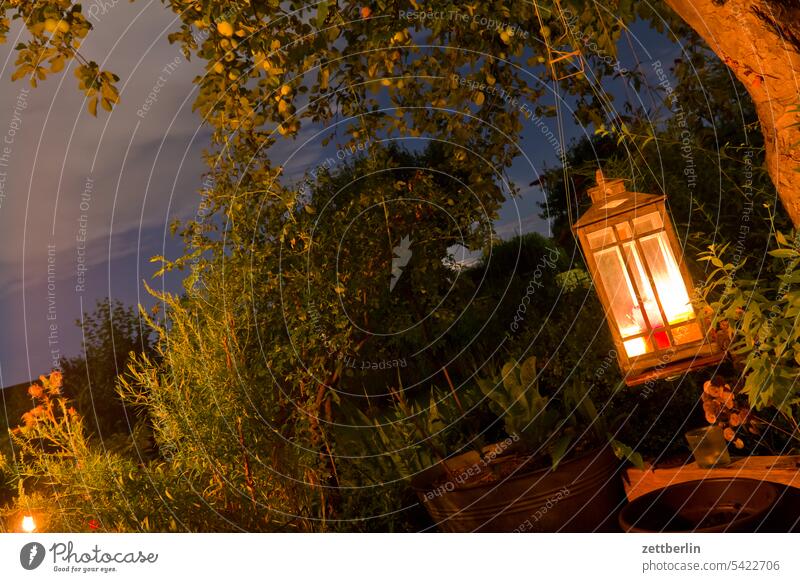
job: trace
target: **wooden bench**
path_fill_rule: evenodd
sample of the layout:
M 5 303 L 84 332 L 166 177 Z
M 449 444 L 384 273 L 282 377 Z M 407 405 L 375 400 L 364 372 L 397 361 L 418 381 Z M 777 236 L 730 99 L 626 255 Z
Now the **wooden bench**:
M 714 478 L 735 477 L 763 480 L 800 488 L 800 456 L 750 456 L 733 459 L 731 464 L 726 467 L 706 469 L 698 467 L 694 462 L 686 465 L 664 468 L 648 466 L 644 469 L 628 468 L 625 488 L 629 502 L 648 492 L 675 484 L 689 481 Z

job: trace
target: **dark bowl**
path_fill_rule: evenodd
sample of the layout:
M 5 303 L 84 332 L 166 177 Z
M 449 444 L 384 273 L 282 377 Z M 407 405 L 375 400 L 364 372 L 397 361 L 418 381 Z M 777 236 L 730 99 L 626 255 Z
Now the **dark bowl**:
M 685 482 L 647 493 L 627 504 L 619 514 L 619 524 L 625 532 L 752 532 L 758 530 L 779 498 L 780 490 L 774 483 L 742 478 L 719 478 Z

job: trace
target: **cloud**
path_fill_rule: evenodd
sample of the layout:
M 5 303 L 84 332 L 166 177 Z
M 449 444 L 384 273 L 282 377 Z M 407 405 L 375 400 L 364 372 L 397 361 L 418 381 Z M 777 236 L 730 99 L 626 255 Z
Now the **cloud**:
M 21 128 L 16 134 L 0 217 L 4 245 L 0 245 L 0 265 L 31 264 L 27 272 L 33 278 L 42 271 L 34 266 L 44 259 L 47 244 L 54 244 L 60 249 L 74 247 L 79 218 L 87 216 L 89 239 L 101 239 L 110 231 L 169 224 L 168 212 L 182 213 L 197 203 L 197 191 L 204 166 L 199 155 L 208 142 L 208 131 L 200 128 L 200 119 L 190 110 L 193 99 L 192 79 L 203 70 L 198 62 L 185 61 L 177 47 L 168 43 L 165 34 L 176 16 L 156 1 L 143 6 L 120 2 L 110 4 L 103 14 L 96 10 L 95 27 L 81 48 L 82 53 L 120 75 L 121 102 L 110 115 L 100 110 L 97 119 L 88 114 L 71 68 L 50 78 L 26 95 L 27 105 L 21 115 Z M 0 97 L 0 133 L 10 124 L 19 93 L 28 86 L 23 81 L 9 82 L 13 67 L 15 34 L 27 35 L 17 24 L 5 45 L 0 45 L 0 61 L 6 65 L 0 73 L 6 89 Z M 143 117 L 137 113 L 160 78 L 165 78 L 157 99 Z M 86 184 L 90 184 L 91 200 L 85 204 Z M 6 279 L 3 289 L 13 288 Z
M 165 33 L 174 27 L 175 15 L 156 0 L 145 3 L 111 2 L 80 49 L 83 55 L 120 75 L 121 102 L 111 114 L 99 110 L 97 119 L 89 115 L 71 66 L 33 89 L 24 81 L 10 82 L 16 56 L 13 46 L 27 34 L 16 21 L 6 43 L 0 46 L 0 137 L 15 127 L 0 203 L 0 314 L 9 332 L 0 346 L 3 385 L 23 380 L 49 366 L 47 306 L 48 250 L 55 249 L 55 274 L 58 292 L 58 318 L 63 354 L 76 353 L 80 345 L 70 323 L 80 315 L 78 297 L 73 291 L 80 250 L 92 276 L 90 291 L 83 299 L 90 304 L 113 291 L 135 301 L 140 288 L 136 273 L 149 278 L 144 269 L 154 269 L 146 259 L 161 252 L 165 233 L 173 216 L 190 215 L 196 205 L 204 165 L 200 153 L 208 144 L 208 131 L 191 108 L 194 98 L 193 78 L 202 72 L 201 62 L 184 60 L 177 46 L 168 43 Z M 158 83 L 158 98 L 143 115 L 137 113 Z M 112 268 L 117 282 L 126 280 L 130 290 L 111 284 Z M 133 269 L 129 276 L 121 277 L 122 269 Z

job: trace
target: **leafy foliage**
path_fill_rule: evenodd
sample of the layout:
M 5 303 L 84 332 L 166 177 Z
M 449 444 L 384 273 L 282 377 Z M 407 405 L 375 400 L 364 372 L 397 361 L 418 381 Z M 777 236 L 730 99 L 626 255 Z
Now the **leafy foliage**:
M 772 406 L 782 413 L 793 417 L 793 412 L 800 401 L 798 382 L 800 378 L 800 328 L 797 323 L 800 316 L 800 292 L 797 287 L 800 277 L 797 267 L 800 262 L 798 247 L 798 237 L 795 232 L 789 238 L 777 231 L 775 237 L 776 247 L 768 253 L 771 258 L 764 263 L 762 275 L 756 279 L 738 275 L 743 266 L 726 260 L 730 254 L 730 248 L 713 246 L 700 258 L 714 266 L 702 290 L 703 296 L 709 300 L 716 321 L 724 325 L 730 335 L 728 349 L 740 371 L 741 392 L 747 396 L 750 406 L 757 410 Z
M 11 80 L 28 79 L 33 88 L 50 75 L 62 72 L 68 61 L 77 60 L 79 64 L 75 69 L 75 75 L 78 79 L 80 89 L 86 94 L 88 111 L 96 116 L 98 103 L 108 112 L 120 100 L 116 84 L 120 77 L 110 72 L 101 70 L 96 62 L 88 60 L 80 53 L 79 48 L 93 26 L 83 13 L 81 4 L 65 0 L 40 0 L 33 2 L 22 0 L 14 0 L 3 3 L 0 21 L 0 42 L 4 42 L 9 31 L 10 21 L 7 15 L 11 13 L 11 19 L 22 21 L 31 38 L 16 45 L 17 56 L 15 72 L 11 76 Z
M 34 408 L 23 416 L 23 424 L 11 431 L 15 453 L 14 463 L 6 463 L 5 471 L 19 487 L 15 506 L 4 509 L 7 519 L 16 520 L 19 508 L 36 517 L 38 529 L 46 531 L 88 531 L 91 519 L 97 529 L 150 530 L 157 511 L 148 512 L 159 499 L 148 500 L 145 493 L 153 482 L 142 475 L 133 460 L 114 454 L 104 454 L 88 440 L 81 416 L 62 393 L 62 374 L 54 371 L 30 386 L 29 393 L 35 402 Z M 130 502 L 135 498 L 137 502 L 135 509 Z M 12 521 L 9 528 L 19 527 Z
M 565 182 L 562 168 L 555 168 L 544 175 L 541 184 L 548 197 L 541 216 L 550 220 L 556 240 L 569 250 L 575 247 L 569 227 L 591 202 L 583 194 L 594 182 L 594 172 L 601 166 L 607 176 L 625 178 L 628 190 L 649 193 L 666 193 L 678 236 L 684 242 L 689 263 L 712 244 L 732 243 L 742 258 L 749 257 L 746 269 L 755 268 L 767 249 L 766 245 L 773 228 L 784 230 L 790 228 L 787 215 L 776 211 L 776 191 L 766 171 L 764 143 L 753 104 L 743 86 L 731 75 L 725 64 L 700 42 L 693 42 L 694 34 L 687 31 L 686 55 L 669 65 L 664 62 L 662 70 L 668 90 L 652 94 L 658 105 L 652 113 L 636 110 L 622 122 L 600 125 L 595 135 L 578 141 L 567 152 L 566 166 L 570 168 L 569 180 Z
M 606 442 L 610 443 L 615 453 L 622 459 L 628 459 L 641 466 L 642 460 L 641 456 L 609 434 L 608 423 L 604 415 L 599 414 L 588 390 L 582 385 L 574 383 L 565 388 L 558 398 L 542 396 L 539 389 L 539 374 L 536 368 L 536 357 L 530 357 L 520 363 L 512 359 L 504 365 L 498 380 L 479 379 L 478 383 L 483 393 L 491 402 L 490 408 L 504 421 L 506 434 L 518 436 L 522 450 L 534 454 L 542 454 L 546 451 L 552 459 L 552 468 L 556 469 L 563 458 L 589 446 L 601 446 Z
M 84 342 L 83 352 L 80 356 L 62 359 L 60 363 L 70 394 L 74 400 L 77 408 L 85 420 L 89 432 L 104 442 L 105 447 L 113 444 L 110 437 L 120 438 L 127 436 L 140 420 L 129 414 L 116 391 L 117 377 L 127 369 L 128 363 L 135 354 L 153 355 L 152 333 L 147 324 L 139 318 L 136 309 L 124 306 L 121 302 L 105 299 L 98 302 L 93 312 L 85 314 L 82 320 L 75 322 L 81 328 Z
M 521 363 L 511 360 L 503 366 L 501 374 L 501 383 L 497 384 L 487 379 L 478 379 L 478 384 L 484 394 L 490 401 L 492 411 L 503 419 L 506 432 L 510 435 L 518 435 L 524 445 L 536 450 L 546 442 L 558 419 L 558 415 L 552 407 L 548 408 L 548 399 L 542 396 L 539 391 L 535 357 L 530 357 Z

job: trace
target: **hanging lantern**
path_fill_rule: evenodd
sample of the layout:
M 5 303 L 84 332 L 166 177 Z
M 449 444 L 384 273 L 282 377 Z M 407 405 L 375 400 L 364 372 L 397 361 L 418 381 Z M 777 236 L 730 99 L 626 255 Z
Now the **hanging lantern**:
M 711 335 L 707 322 L 697 313 L 691 302 L 691 280 L 683 263 L 681 250 L 665 205 L 665 196 L 628 192 L 622 179 L 606 180 L 598 169 L 597 186 L 588 190 L 593 204 L 573 227 L 582 248 L 592 279 L 604 308 L 616 347 L 619 364 L 628 385 L 633 386 L 650 380 L 675 376 L 685 371 L 718 363 L 723 357 L 722 351 Z

